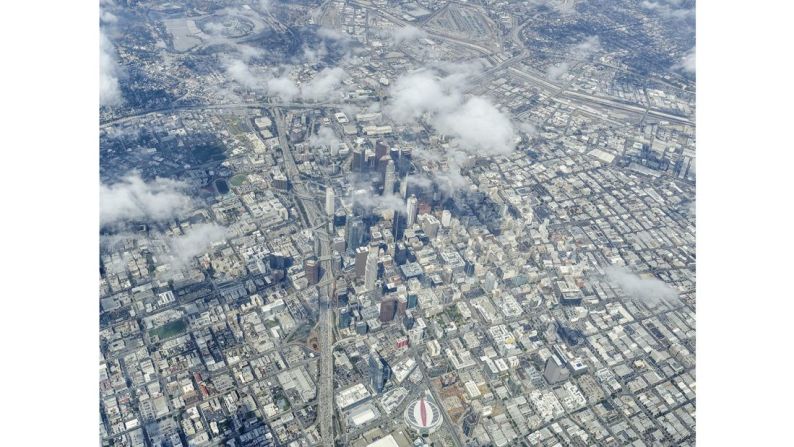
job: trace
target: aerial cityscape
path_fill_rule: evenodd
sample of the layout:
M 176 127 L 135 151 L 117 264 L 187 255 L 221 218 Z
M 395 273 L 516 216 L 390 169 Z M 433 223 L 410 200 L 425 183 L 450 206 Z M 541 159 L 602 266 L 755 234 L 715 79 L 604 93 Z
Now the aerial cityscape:
M 675 446 L 696 444 L 695 0 L 184 0 L 101 0 L 100 9 L 99 437 L 102 447 L 248 446 L 460 447 L 469 446 Z

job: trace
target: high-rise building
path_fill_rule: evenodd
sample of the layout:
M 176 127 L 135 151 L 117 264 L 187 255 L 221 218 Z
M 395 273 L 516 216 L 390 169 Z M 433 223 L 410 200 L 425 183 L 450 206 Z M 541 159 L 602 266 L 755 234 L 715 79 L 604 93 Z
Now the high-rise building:
M 398 170 L 400 177 L 405 177 L 410 170 L 411 163 L 412 159 L 412 149 L 409 147 L 404 147 L 400 149 L 400 154 Z
M 384 323 L 392 321 L 394 319 L 397 309 L 397 300 L 391 298 L 385 299 L 380 302 L 380 307 L 379 320 Z
M 330 185 L 326 187 L 325 206 L 326 215 L 330 217 L 334 216 L 335 210 L 335 196 L 333 188 Z
M 409 228 L 416 222 L 416 218 L 418 210 L 418 202 L 417 198 L 412 194 L 408 199 L 406 208 L 407 220 L 407 224 Z
M 392 232 L 396 240 L 400 241 L 403 237 L 407 224 L 407 218 L 405 214 L 401 212 L 395 211 L 393 217 Z
M 360 280 L 364 278 L 366 265 L 369 251 L 369 247 L 357 247 L 355 254 L 355 279 Z
M 352 165 L 352 170 L 356 172 L 362 172 L 366 171 L 366 164 L 365 153 L 364 149 L 359 147 L 353 150 Z
M 368 361 L 371 385 L 374 391 L 379 394 L 383 391 L 390 375 L 390 369 L 386 363 L 374 348 L 370 352 Z
M 418 304 L 418 294 L 412 292 L 407 294 L 407 308 L 410 309 L 415 308 Z
M 352 315 L 348 307 L 343 307 L 339 312 L 339 319 L 338 326 L 343 329 L 349 327 L 351 323 L 352 319 Z
M 320 274 L 320 264 L 316 258 L 312 257 L 304 260 L 304 268 L 306 277 L 309 285 L 314 285 L 319 282 Z
M 449 226 L 451 222 L 451 212 L 448 210 L 443 210 L 442 212 L 441 223 L 444 228 L 449 227 Z
M 425 234 L 431 239 L 437 236 L 440 225 L 440 223 L 436 217 L 432 215 L 426 215 L 422 223 L 422 228 Z
M 413 313 L 411 310 L 407 310 L 405 315 L 402 321 L 403 325 L 406 330 L 409 330 L 413 328 L 415 322 L 415 318 Z
M 462 430 L 465 436 L 471 437 L 476 427 L 479 422 L 479 413 L 470 407 L 463 417 Z
M 368 291 L 374 290 L 378 276 L 378 251 L 377 247 L 370 247 L 367 257 L 364 275 L 364 279 L 365 289 Z
M 549 384 L 554 384 L 562 381 L 568 378 L 570 374 L 568 370 L 563 363 L 563 362 L 556 354 L 552 354 L 547 360 L 545 366 L 543 375 Z
M 387 145 L 382 141 L 377 141 L 375 145 L 375 155 L 379 161 L 382 157 L 389 155 L 390 151 L 388 145 Z
M 394 263 L 399 266 L 406 263 L 408 259 L 408 250 L 406 246 L 403 242 L 398 242 L 395 244 L 394 257 L 393 255 Z
M 397 300 L 397 316 L 400 317 L 404 316 L 406 312 L 407 308 L 407 300 L 405 296 L 400 296 Z
M 386 196 L 392 195 L 394 193 L 394 189 L 396 178 L 395 168 L 395 164 L 393 160 L 389 159 L 385 169 L 384 180 L 384 184 L 383 195 Z
M 491 292 L 496 288 L 497 278 L 495 274 L 491 271 L 486 272 L 485 280 L 483 285 L 483 289 L 487 292 Z
M 346 233 L 347 241 L 347 250 L 353 251 L 362 245 L 364 238 L 366 229 L 363 220 L 359 217 L 350 218 L 347 223 Z
M 331 245 L 332 250 L 342 253 L 344 252 L 346 247 L 345 239 L 346 238 L 339 236 L 333 238 L 332 243 L 332 247 Z
M 391 147 L 389 152 L 390 158 L 396 162 L 394 163 L 398 163 L 400 158 L 400 148 L 395 146 Z
M 346 224 L 347 218 L 344 209 L 339 208 L 335 213 L 334 218 L 334 226 L 339 227 L 340 227 Z

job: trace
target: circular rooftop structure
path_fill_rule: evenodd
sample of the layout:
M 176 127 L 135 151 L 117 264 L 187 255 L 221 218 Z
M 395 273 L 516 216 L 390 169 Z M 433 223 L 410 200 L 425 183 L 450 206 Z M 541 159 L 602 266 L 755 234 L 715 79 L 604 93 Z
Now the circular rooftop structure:
M 420 434 L 429 434 L 434 432 L 441 426 L 443 419 L 440 410 L 436 404 L 423 397 L 407 405 L 404 414 L 404 419 L 406 424 L 414 431 Z

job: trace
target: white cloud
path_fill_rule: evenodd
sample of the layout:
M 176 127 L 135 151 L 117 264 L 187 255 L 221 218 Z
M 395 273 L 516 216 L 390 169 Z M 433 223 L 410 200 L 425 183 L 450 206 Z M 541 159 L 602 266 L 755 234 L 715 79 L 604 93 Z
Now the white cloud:
M 655 1 L 643 0 L 640 4 L 640 6 L 648 10 L 654 11 L 664 18 L 673 19 L 685 19 L 694 18 L 696 12 L 694 7 L 691 8 L 679 7 L 681 2 L 676 0 L 664 1 L 666 0 Z
M 313 135 L 309 138 L 309 142 L 310 146 L 314 147 L 318 147 L 325 146 L 332 148 L 332 149 L 338 147 L 341 141 L 330 127 L 323 126 L 318 129 L 317 135 Z
M 100 224 L 104 226 L 129 220 L 140 220 L 161 221 L 171 219 L 190 211 L 194 205 L 192 199 L 184 193 L 188 186 L 182 182 L 164 178 L 158 178 L 146 183 L 137 172 L 124 177 L 120 182 L 108 185 L 104 184 L 100 185 Z
M 380 195 L 373 194 L 368 190 L 360 189 L 354 191 L 352 195 L 352 202 L 368 208 L 390 209 L 401 212 L 405 212 L 406 205 L 402 198 L 397 195 L 392 194 Z
M 450 79 L 439 78 L 432 70 L 423 70 L 400 76 L 390 90 L 391 99 L 386 108 L 386 113 L 399 123 L 406 123 L 416 120 L 426 113 L 437 113 L 454 109 L 462 102 L 462 94 L 459 90 L 460 85 Z
M 277 97 L 281 100 L 287 102 L 299 97 L 311 101 L 326 101 L 339 94 L 340 86 L 347 75 L 343 69 L 338 67 L 324 69 L 318 73 L 309 81 L 299 86 L 290 78 L 288 72 L 274 78 L 272 73 L 267 72 L 261 73 L 255 73 L 249 65 L 240 59 L 227 58 L 224 62 L 227 77 L 241 86 L 248 89 L 266 91 L 269 95 Z
M 347 34 L 342 32 L 335 29 L 324 27 L 320 27 L 317 32 L 317 35 L 322 38 L 327 39 L 339 41 L 349 41 L 351 37 Z
M 283 101 L 288 102 L 290 101 L 299 95 L 300 91 L 295 82 L 290 79 L 286 74 L 281 77 L 268 79 L 266 82 L 267 91 L 271 96 L 275 96 Z
M 465 99 L 462 92 L 472 68 L 467 66 L 465 71 L 453 73 L 445 77 L 440 77 L 430 70 L 422 70 L 399 77 L 390 91 L 391 99 L 386 109 L 387 113 L 398 122 L 404 123 L 414 121 L 426 115 L 426 121 L 438 131 L 454 138 L 464 152 L 487 156 L 508 153 L 514 148 L 516 134 L 509 117 L 501 112 L 486 98 L 475 96 Z
M 414 174 L 406 176 L 405 180 L 409 186 L 415 186 L 423 188 L 427 188 L 431 186 L 433 181 L 429 178 L 423 175 Z
M 105 32 L 104 28 L 100 26 L 100 106 L 118 106 L 123 102 L 119 79 L 121 69 L 117 61 L 115 48 Z
M 694 47 L 685 53 L 680 62 L 675 65 L 674 69 L 682 71 L 691 74 L 695 74 L 696 70 L 696 48 Z
M 180 267 L 187 265 L 197 256 L 205 254 L 214 243 L 223 241 L 229 233 L 228 228 L 212 223 L 206 223 L 193 226 L 182 235 L 169 238 L 167 242 L 173 257 L 173 263 L 176 267 Z
M 228 77 L 243 86 L 250 89 L 258 89 L 264 87 L 262 85 L 246 63 L 241 60 L 236 59 L 234 60 L 227 60 L 225 64 L 226 66 L 226 73 Z
M 322 101 L 327 100 L 339 93 L 338 89 L 342 81 L 346 76 L 345 71 L 337 66 L 333 68 L 326 68 L 319 72 L 312 80 L 307 83 L 302 85 L 300 90 L 302 99 L 314 101 Z
M 589 36 L 581 42 L 573 47 L 572 52 L 573 56 L 581 59 L 585 58 L 598 51 L 601 49 L 600 40 L 598 36 Z
M 563 62 L 556 64 L 552 65 L 547 68 L 546 73 L 547 78 L 553 81 L 559 79 L 560 77 L 568 72 L 570 68 L 570 64 L 567 62 Z
M 538 130 L 536 126 L 534 124 L 527 122 L 522 122 L 518 124 L 518 129 L 522 132 L 526 134 L 529 138 L 536 136 L 538 134 Z
M 589 36 L 579 43 L 571 47 L 569 51 L 569 57 L 573 60 L 586 60 L 587 58 L 601 49 L 600 40 L 598 36 Z M 547 68 L 546 73 L 547 78 L 553 81 L 558 79 L 569 71 L 571 67 L 571 62 L 568 61 L 564 61 L 557 64 L 552 65 Z
M 439 114 L 433 123 L 437 130 L 453 137 L 459 141 L 463 150 L 471 154 L 487 156 L 510 153 L 514 148 L 516 135 L 512 124 L 508 117 L 497 109 L 489 100 L 481 97 L 471 97 L 463 105 L 452 110 L 447 113 Z
M 411 42 L 424 37 L 427 35 L 424 31 L 416 27 L 411 25 L 406 26 L 401 28 L 394 29 L 391 33 L 391 37 L 394 43 L 398 45 L 404 43 Z
M 630 298 L 639 300 L 649 305 L 654 305 L 664 302 L 670 303 L 678 299 L 678 293 L 671 287 L 657 278 L 653 277 L 641 277 L 624 267 L 616 266 L 610 266 L 605 269 L 606 276 L 612 283 L 622 289 Z

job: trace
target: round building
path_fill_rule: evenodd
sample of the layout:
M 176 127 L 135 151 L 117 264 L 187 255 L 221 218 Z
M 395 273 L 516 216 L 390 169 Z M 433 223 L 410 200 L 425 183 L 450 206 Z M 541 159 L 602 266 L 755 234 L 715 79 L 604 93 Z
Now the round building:
M 433 433 L 442 425 L 443 419 L 440 410 L 437 405 L 423 397 L 409 404 L 406 408 L 404 414 L 404 421 L 408 427 L 419 434 L 423 435 Z

